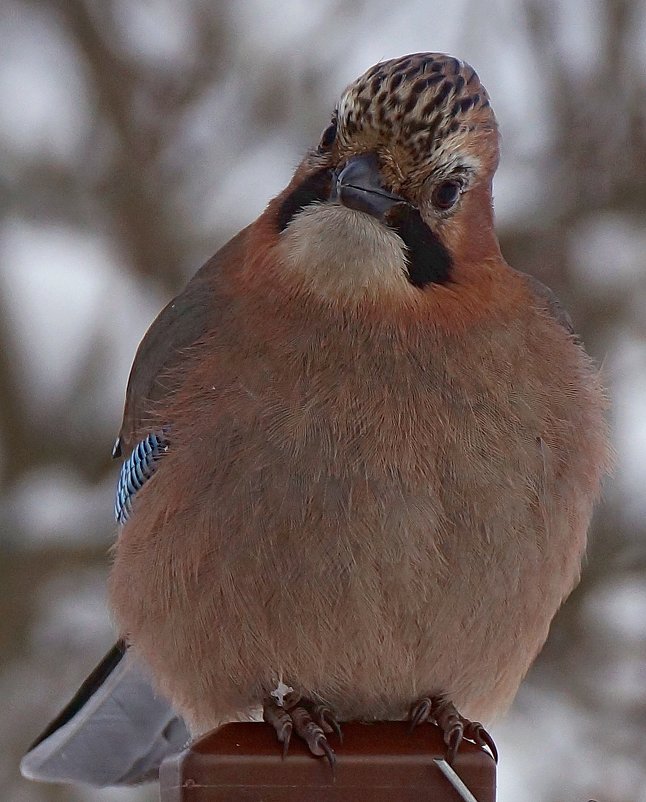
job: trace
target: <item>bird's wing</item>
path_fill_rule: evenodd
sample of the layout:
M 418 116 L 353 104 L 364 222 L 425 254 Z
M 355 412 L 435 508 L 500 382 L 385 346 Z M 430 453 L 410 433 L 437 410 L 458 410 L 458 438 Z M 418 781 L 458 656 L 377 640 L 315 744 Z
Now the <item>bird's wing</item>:
M 165 700 L 155 692 L 145 669 L 128 654 L 126 644 L 120 643 L 113 648 L 81 687 L 73 699 L 37 739 L 21 762 L 21 771 L 27 778 L 53 782 L 85 783 L 96 787 L 130 784 L 156 778 L 161 760 L 184 747 L 189 737 L 186 725 Z M 195 274 L 184 290 L 163 309 L 148 330 L 137 351 L 128 382 L 123 421 L 113 456 L 124 456 L 115 509 L 117 519 L 121 524 L 127 519 L 133 496 L 154 471 L 157 458 L 168 446 L 166 431 L 149 433 L 144 426 L 151 407 L 173 389 L 171 372 L 181 361 L 184 353 L 212 324 L 212 283 L 222 264 L 240 259 L 246 235 L 246 228 L 227 244 Z
M 193 277 L 182 292 L 166 305 L 149 328 L 138 348 L 131 370 L 127 386 L 123 422 L 115 445 L 114 456 L 128 456 L 137 443 L 138 439 L 147 434 L 142 428 L 146 416 L 154 403 L 165 396 L 173 388 L 169 375 L 190 346 L 196 342 L 209 326 L 213 325 L 212 312 L 211 288 L 214 275 L 218 273 L 222 264 L 240 259 L 247 232 L 245 228 L 215 254 Z
M 31 746 L 21 762 L 21 772 L 26 778 L 48 782 L 81 783 L 96 787 L 130 785 L 157 778 L 159 766 L 164 758 L 181 750 L 188 743 L 190 736 L 183 721 L 162 697 L 156 694 L 144 669 L 129 654 L 122 641 L 115 645 L 83 684 L 72 700 Z

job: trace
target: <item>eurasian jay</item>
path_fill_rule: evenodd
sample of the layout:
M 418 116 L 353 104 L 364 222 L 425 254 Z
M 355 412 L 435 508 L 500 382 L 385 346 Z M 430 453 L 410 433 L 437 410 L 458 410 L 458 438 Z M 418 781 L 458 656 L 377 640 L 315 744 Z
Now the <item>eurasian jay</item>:
M 594 501 L 610 462 L 603 391 L 597 371 L 550 290 L 504 263 L 493 226 L 492 181 L 499 157 L 497 124 L 485 90 L 471 66 L 444 54 L 420 53 L 376 64 L 344 91 L 317 147 L 307 153 L 286 189 L 205 265 L 151 325 L 133 364 L 116 452 L 125 457 L 116 507 L 120 526 L 110 581 L 111 606 L 140 683 L 143 673 L 196 734 L 261 709 L 286 747 L 292 730 L 305 739 L 313 753 L 334 759 L 328 736 L 345 719 L 433 719 L 443 728 L 450 758 L 464 735 L 494 748 L 482 725 L 505 711 L 546 638 L 552 617 L 577 582 Z

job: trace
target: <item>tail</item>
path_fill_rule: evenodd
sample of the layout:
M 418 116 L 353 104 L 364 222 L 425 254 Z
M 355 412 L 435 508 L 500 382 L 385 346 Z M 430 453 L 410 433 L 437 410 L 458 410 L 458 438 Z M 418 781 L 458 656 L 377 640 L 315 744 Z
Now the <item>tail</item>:
M 82 783 L 97 787 L 134 784 L 157 779 L 159 767 L 164 758 L 183 749 L 191 738 L 183 720 L 154 689 L 143 668 L 129 655 L 124 642 L 117 642 L 83 684 L 72 700 L 31 746 L 21 762 L 21 773 L 28 779 L 64 783 Z

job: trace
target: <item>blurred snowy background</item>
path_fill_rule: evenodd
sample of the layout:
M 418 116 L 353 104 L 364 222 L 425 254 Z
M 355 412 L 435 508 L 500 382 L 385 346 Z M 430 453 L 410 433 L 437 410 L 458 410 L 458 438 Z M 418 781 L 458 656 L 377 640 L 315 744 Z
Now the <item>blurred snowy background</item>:
M 646 4 L 637 0 L 374 0 L 370 2 L 283 0 L 278 4 L 253 0 L 2 0 L 0 7 L 0 511 L 2 547 L 0 566 L 0 796 L 11 802 L 153 801 L 156 788 L 97 792 L 27 783 L 16 772 L 20 753 L 84 678 L 113 640 L 104 591 L 114 527 L 111 516 L 116 467 L 110 459 L 131 358 L 154 314 L 201 263 L 247 222 L 284 186 L 305 148 L 316 140 L 342 87 L 376 61 L 419 50 L 447 51 L 472 62 L 490 92 L 503 132 L 503 158 L 496 182 L 496 206 L 503 251 L 513 266 L 538 276 L 560 294 L 592 354 L 602 363 L 613 398 L 613 427 L 620 465 L 597 518 L 582 583 L 556 620 L 551 637 L 509 716 L 493 729 L 501 750 L 499 802 L 638 802 L 646 800 L 646 442 Z

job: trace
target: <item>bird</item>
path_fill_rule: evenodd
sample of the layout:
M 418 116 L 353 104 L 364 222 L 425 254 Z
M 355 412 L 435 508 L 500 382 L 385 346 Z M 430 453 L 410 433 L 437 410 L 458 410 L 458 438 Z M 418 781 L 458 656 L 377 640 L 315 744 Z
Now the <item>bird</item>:
M 138 349 L 127 387 L 124 418 L 113 453 L 124 458 L 116 503 L 118 530 L 108 592 L 121 641 L 108 664 L 129 665 L 173 721 L 186 721 L 180 740 L 261 711 L 286 751 L 291 735 L 303 738 L 313 754 L 335 761 L 332 739 L 344 721 L 410 719 L 412 727 L 429 719 L 441 727 L 451 760 L 465 737 L 495 751 L 486 727 L 505 712 L 545 640 L 556 611 L 578 582 L 592 511 L 611 463 L 605 390 L 598 370 L 551 289 L 505 263 L 494 228 L 492 182 L 499 160 L 499 129 L 487 92 L 471 65 L 444 53 L 418 53 L 376 63 L 344 90 L 316 146 L 307 152 L 288 185 L 256 219 L 221 249 L 159 314 Z

